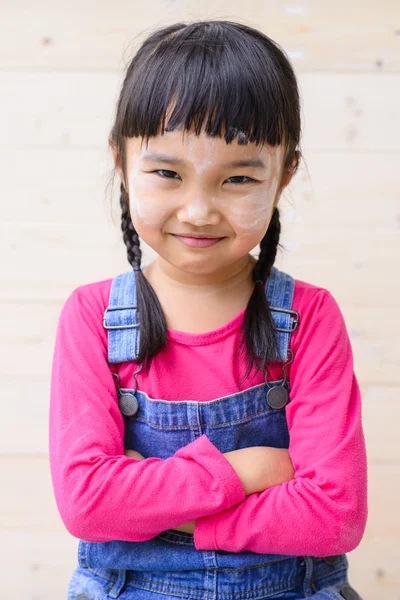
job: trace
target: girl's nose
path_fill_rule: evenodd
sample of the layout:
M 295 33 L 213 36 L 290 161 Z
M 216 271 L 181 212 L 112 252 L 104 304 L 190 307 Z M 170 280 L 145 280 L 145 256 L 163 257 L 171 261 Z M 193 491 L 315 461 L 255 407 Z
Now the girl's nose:
M 197 192 L 195 195 L 189 194 L 184 202 L 177 212 L 177 217 L 180 222 L 184 222 L 199 226 L 208 224 L 213 225 L 219 224 L 221 220 L 221 215 L 212 198 L 207 191 L 203 190 L 202 192 Z

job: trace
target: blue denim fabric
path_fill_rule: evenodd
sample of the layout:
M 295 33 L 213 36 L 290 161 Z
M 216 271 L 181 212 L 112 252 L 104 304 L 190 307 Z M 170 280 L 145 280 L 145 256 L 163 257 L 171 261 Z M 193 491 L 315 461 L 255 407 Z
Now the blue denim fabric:
M 195 549 L 193 535 L 170 529 L 145 542 L 112 541 L 99 543 L 80 540 L 78 547 L 78 564 L 69 582 L 68 600 L 97 600 L 109 598 L 155 600 L 178 598 L 233 600 L 270 598 L 291 600 L 307 597 L 316 599 L 361 598 L 348 585 L 348 561 L 345 554 L 325 558 L 244 552 L 208 551 Z M 182 447 L 204 434 L 222 453 L 251 446 L 289 447 L 289 435 L 284 407 L 280 409 L 271 408 L 267 401 L 268 389 L 282 385 L 290 395 L 290 384 L 283 371 L 281 379 L 260 384 L 243 391 L 206 402 L 188 401 L 169 401 L 151 398 L 143 391 L 120 387 L 119 392 L 134 394 L 140 407 L 133 417 L 125 417 L 124 447 L 139 451 L 145 458 L 155 456 L 163 459 L 172 456 Z M 102 322 L 108 330 L 108 359 L 111 364 L 135 360 L 139 347 L 139 325 L 137 317 L 134 271 L 130 271 L 114 277 L 108 306 Z M 266 292 L 278 337 L 282 364 L 288 363 L 290 336 L 299 323 L 299 314 L 291 309 L 295 283 L 291 276 L 274 268 L 266 284 Z

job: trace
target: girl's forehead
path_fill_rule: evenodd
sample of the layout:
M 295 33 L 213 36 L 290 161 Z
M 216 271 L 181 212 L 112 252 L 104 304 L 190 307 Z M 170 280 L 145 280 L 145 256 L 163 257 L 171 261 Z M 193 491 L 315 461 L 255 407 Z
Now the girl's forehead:
M 184 131 L 181 129 L 174 129 L 152 137 L 147 140 L 143 138 L 128 138 L 127 143 L 128 155 L 132 152 L 141 158 L 146 159 L 146 157 L 154 156 L 158 154 L 171 154 L 183 156 L 187 153 L 197 155 L 204 155 L 205 158 L 211 155 L 223 155 L 224 159 L 229 160 L 229 156 L 236 159 L 239 157 L 245 158 L 262 157 L 271 159 L 271 157 L 280 158 L 282 157 L 284 149 L 282 145 L 276 146 L 272 146 L 265 142 L 263 145 L 252 142 L 245 144 L 239 144 L 235 137 L 230 143 L 226 142 L 223 136 L 210 136 L 203 129 L 198 135 L 193 131 Z

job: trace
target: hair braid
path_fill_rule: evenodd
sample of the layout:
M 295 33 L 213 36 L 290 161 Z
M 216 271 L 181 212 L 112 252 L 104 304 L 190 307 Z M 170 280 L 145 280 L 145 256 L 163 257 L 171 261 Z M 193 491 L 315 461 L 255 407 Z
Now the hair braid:
M 137 362 L 143 363 L 146 374 L 149 371 L 153 356 L 167 346 L 167 326 L 164 313 L 157 296 L 153 288 L 141 270 L 141 262 L 142 254 L 139 237 L 135 229 L 130 216 L 129 203 L 129 198 L 122 182 L 121 183 L 120 205 L 122 210 L 121 215 L 121 227 L 123 234 L 123 240 L 127 248 L 127 254 L 128 260 L 134 270 L 136 281 L 136 287 L 137 309 L 139 314 L 140 330 L 140 347 Z
M 127 256 L 129 262 L 133 268 L 140 268 L 141 264 L 142 252 L 140 248 L 140 244 L 139 237 L 133 225 L 130 215 L 128 199 L 128 195 L 121 181 L 120 191 L 121 189 L 120 199 L 120 203 L 122 211 L 121 216 L 121 227 L 123 234 L 123 240 L 127 248 Z
M 266 280 L 269 276 L 276 257 L 280 236 L 281 229 L 279 209 L 276 207 L 273 213 L 266 233 L 260 243 L 260 252 L 258 260 L 253 271 L 253 281 L 261 282 L 264 287 Z
M 254 365 L 261 371 L 271 361 L 279 359 L 279 346 L 274 323 L 266 295 L 265 286 L 276 257 L 281 228 L 278 207 L 274 211 L 267 231 L 260 243 L 260 254 L 252 274 L 255 286 L 246 309 L 243 324 L 242 346 L 246 346 L 247 366 L 246 379 Z M 255 363 L 256 356 L 260 359 L 260 364 Z

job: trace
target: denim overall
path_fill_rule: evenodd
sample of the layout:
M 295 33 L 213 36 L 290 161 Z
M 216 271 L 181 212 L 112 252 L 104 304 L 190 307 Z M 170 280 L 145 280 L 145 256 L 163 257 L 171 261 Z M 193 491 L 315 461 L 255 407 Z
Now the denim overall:
M 109 598 L 155 600 L 181 599 L 206 600 L 249 600 L 278 599 L 293 600 L 301 598 L 362 600 L 347 580 L 348 562 L 345 554 L 327 557 L 298 556 L 255 553 L 248 551 L 238 553 L 195 549 L 193 535 L 170 529 L 145 542 L 110 541 L 106 542 L 78 541 L 78 565 L 69 581 L 68 600 L 105 600 Z M 118 375 L 117 393 L 125 424 L 124 447 L 138 451 L 145 457 L 167 458 L 203 434 L 223 453 L 241 448 L 257 446 L 289 448 L 289 435 L 284 407 L 274 408 L 267 401 L 267 391 L 278 386 L 284 387 L 289 397 L 290 385 L 284 366 L 291 363 L 294 355 L 289 346 L 291 334 L 298 326 L 299 314 L 292 309 L 295 279 L 274 267 L 266 285 L 266 292 L 279 342 L 283 378 L 262 383 L 243 391 L 208 401 L 170 401 L 151 398 L 144 392 L 133 388 L 120 388 Z M 108 306 L 103 316 L 103 325 L 108 331 L 108 363 L 134 361 L 138 354 L 140 334 L 136 308 L 135 274 L 132 269 L 113 278 Z

